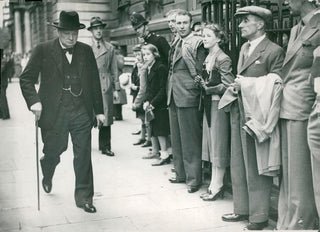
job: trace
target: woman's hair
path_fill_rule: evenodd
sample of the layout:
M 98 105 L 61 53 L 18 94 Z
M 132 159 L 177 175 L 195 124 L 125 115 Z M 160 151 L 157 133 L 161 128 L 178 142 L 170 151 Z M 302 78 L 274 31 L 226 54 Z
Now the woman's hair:
M 204 26 L 204 30 L 206 28 L 212 30 L 214 33 L 216 37 L 220 39 L 219 44 L 219 46 L 221 46 L 227 43 L 228 41 L 227 35 L 226 34 L 218 24 L 210 23 L 212 24 L 207 24 Z
M 156 59 L 160 57 L 159 51 L 158 51 L 157 47 L 152 44 L 149 44 L 142 46 L 142 50 L 146 49 L 150 51 L 151 51 L 151 52 L 154 56 Z

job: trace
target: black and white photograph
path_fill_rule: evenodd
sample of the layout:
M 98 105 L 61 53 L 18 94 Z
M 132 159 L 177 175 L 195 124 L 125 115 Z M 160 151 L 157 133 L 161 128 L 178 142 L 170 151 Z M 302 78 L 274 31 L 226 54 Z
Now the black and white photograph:
M 320 231 L 320 0 L 0 0 L 0 49 L 1 53 L 0 106 L 0 232 L 231 232 L 248 230 L 283 231 Z

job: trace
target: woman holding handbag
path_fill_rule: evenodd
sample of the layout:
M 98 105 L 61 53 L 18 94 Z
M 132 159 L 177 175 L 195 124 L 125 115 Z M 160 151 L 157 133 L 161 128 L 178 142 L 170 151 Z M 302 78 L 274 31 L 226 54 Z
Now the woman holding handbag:
M 229 115 L 222 110 L 218 110 L 218 104 L 222 95 L 228 86 L 234 79 L 232 72 L 232 62 L 229 56 L 224 53 L 220 47 L 225 42 L 226 38 L 225 34 L 217 24 L 208 24 L 203 29 L 203 41 L 204 47 L 208 49 L 209 53 L 205 60 L 202 78 L 197 76 L 196 80 L 202 87 L 202 97 L 204 106 L 203 127 L 203 133 L 202 152 L 203 160 L 209 160 L 212 165 L 212 173 L 211 182 L 206 193 L 202 194 L 200 197 L 206 201 L 213 201 L 220 197 L 223 198 L 224 190 L 223 180 L 226 168 L 230 165 L 230 130 Z
M 146 113 L 146 121 L 150 121 L 151 133 L 152 138 L 158 138 L 161 150 L 160 153 L 160 158 L 151 166 L 158 166 L 170 163 L 170 158 L 168 152 L 168 136 L 170 132 L 168 111 L 166 101 L 167 101 L 166 94 L 166 86 L 168 71 L 165 65 L 161 63 L 158 49 L 152 44 L 148 44 L 142 47 L 142 51 L 144 62 L 148 63 L 146 74 L 146 101 L 143 106 Z M 152 139 L 152 143 L 153 149 L 156 144 L 154 144 L 155 139 Z

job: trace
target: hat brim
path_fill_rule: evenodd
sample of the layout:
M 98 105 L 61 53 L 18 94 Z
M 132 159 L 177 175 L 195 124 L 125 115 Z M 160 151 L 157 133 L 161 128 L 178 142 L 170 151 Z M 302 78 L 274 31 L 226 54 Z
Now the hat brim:
M 107 24 L 105 23 L 101 23 L 103 24 L 95 25 L 91 26 L 86 29 L 89 30 L 90 30 L 95 27 L 102 26 L 103 28 L 106 27 Z
M 85 25 L 80 23 L 78 27 L 74 27 L 68 28 L 70 27 L 64 27 L 60 26 L 58 22 L 52 22 L 54 23 L 50 23 L 48 24 L 56 28 L 66 30 L 77 30 L 84 29 L 86 26 Z
M 239 12 L 235 13 L 235 16 L 239 16 L 238 17 L 246 15 L 253 15 L 258 17 L 264 20 L 264 21 L 268 21 L 272 19 L 271 15 L 270 17 L 263 17 L 260 15 L 253 12 L 242 11 L 244 12 Z

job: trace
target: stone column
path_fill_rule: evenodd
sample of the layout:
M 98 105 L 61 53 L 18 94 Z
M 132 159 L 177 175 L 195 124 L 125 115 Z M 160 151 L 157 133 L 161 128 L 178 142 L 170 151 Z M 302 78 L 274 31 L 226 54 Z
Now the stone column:
M 14 13 L 14 19 L 15 35 L 14 33 L 15 41 L 15 53 L 18 54 L 22 54 L 22 40 L 21 23 L 21 17 L 20 12 L 19 10 L 15 10 Z
M 24 37 L 25 35 L 25 52 L 26 52 L 30 51 L 32 47 L 31 46 L 31 29 L 30 18 L 30 14 L 29 9 L 26 9 L 24 13 L 24 20 L 25 32 Z

